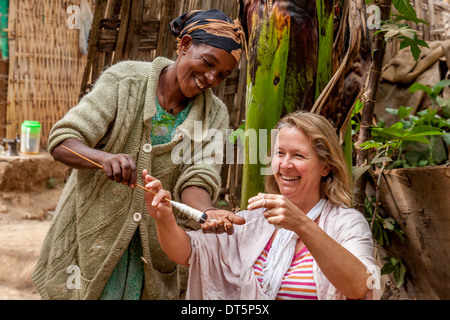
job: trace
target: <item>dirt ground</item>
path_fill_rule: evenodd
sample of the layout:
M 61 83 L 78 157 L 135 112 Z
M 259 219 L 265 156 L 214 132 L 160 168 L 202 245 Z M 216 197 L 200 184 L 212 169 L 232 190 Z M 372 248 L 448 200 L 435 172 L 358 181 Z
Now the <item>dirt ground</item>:
M 0 300 L 40 300 L 41 298 L 37 290 L 34 286 L 31 280 L 31 274 L 37 261 L 43 241 L 51 222 L 51 218 L 60 196 L 63 185 L 59 185 L 52 189 L 46 188 L 38 191 L 28 192 L 0 192 Z

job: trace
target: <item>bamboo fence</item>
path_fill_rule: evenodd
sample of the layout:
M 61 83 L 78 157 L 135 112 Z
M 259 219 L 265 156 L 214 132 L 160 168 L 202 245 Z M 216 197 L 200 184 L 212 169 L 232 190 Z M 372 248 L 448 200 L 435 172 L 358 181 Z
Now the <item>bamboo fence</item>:
M 76 104 L 83 72 L 86 61 L 86 57 L 81 54 L 78 48 L 78 30 L 68 28 L 65 23 L 70 16 L 66 10 L 71 5 L 79 5 L 80 0 L 63 1 L 59 0 L 35 0 L 19 1 L 10 1 L 8 25 L 9 53 L 9 71 L 6 116 L 6 136 L 13 139 L 20 131 L 21 123 L 25 120 L 38 120 L 41 124 L 41 146 L 46 147 L 48 134 L 53 124 L 66 113 L 68 109 Z

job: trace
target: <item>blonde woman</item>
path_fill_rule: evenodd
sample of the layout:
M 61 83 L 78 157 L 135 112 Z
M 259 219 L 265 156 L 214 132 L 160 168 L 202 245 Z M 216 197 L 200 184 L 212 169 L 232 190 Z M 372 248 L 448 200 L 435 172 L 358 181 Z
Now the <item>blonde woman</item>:
M 185 233 L 175 222 L 170 204 L 160 200 L 171 195 L 161 188 L 161 183 L 143 172 L 148 186 L 158 192 L 156 196 L 146 195 L 146 203 L 149 212 L 156 222 L 160 245 L 172 261 L 189 266 L 190 275 L 187 295 L 188 299 L 373 299 L 379 298 L 378 282 L 379 276 L 372 253 L 373 245 L 370 229 L 362 214 L 351 208 L 351 182 L 340 145 L 333 128 L 324 117 L 311 113 L 297 112 L 284 117 L 277 125 L 278 135 L 271 164 L 273 175 L 266 179 L 266 192 L 249 199 L 248 210 L 240 213 L 247 221 L 245 225 L 236 226 L 234 235 L 205 234 L 200 231 Z

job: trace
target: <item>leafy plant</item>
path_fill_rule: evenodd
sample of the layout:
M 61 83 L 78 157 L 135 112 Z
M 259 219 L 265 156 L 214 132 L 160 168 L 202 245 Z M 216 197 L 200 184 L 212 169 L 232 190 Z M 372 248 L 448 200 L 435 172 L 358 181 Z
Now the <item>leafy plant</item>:
M 364 210 L 365 216 L 368 221 L 372 226 L 372 230 L 373 236 L 377 243 L 382 247 L 386 247 L 390 242 L 392 235 L 397 235 L 403 244 L 405 242 L 404 233 L 401 229 L 398 223 L 392 218 L 384 218 L 376 214 L 374 216 L 375 206 L 375 199 L 373 195 L 369 195 L 365 201 L 365 208 Z
M 400 21 L 404 20 L 407 21 L 411 21 L 417 24 L 422 23 L 428 25 L 429 23 L 423 20 L 418 18 L 415 10 L 413 6 L 411 5 L 409 0 L 393 0 L 392 3 L 399 13 L 399 14 L 392 15 L 395 17 L 395 21 Z
M 444 108 L 450 106 L 450 99 L 445 99 L 441 97 L 440 96 L 440 95 L 442 91 L 445 87 L 450 86 L 450 79 L 444 79 L 435 84 L 433 87 L 429 87 L 429 86 L 418 83 L 414 83 L 410 88 L 410 93 L 413 93 L 419 90 L 421 90 L 425 92 L 432 100 L 433 105 L 432 106 L 434 110 L 437 106 L 439 106 Z
M 381 274 L 388 274 L 392 273 L 398 287 L 402 286 L 404 284 L 405 276 L 407 270 L 402 261 L 400 258 L 392 256 L 388 256 L 390 257 L 386 257 L 382 260 L 388 261 L 383 266 L 381 270 Z
M 388 218 L 384 218 L 376 214 L 378 206 L 376 198 L 373 197 L 373 195 L 369 195 L 365 200 L 364 215 L 372 227 L 372 235 L 377 244 L 383 248 L 388 252 L 387 246 L 388 246 L 393 235 L 396 235 L 403 244 L 405 242 L 404 233 L 397 222 L 393 219 L 389 217 Z M 407 270 L 401 259 L 393 255 L 383 258 L 386 262 L 381 269 L 381 274 L 388 274 L 392 273 L 398 287 L 403 286 L 405 275 Z
M 397 157 L 392 162 L 391 168 L 431 165 L 443 163 L 448 157 L 445 144 L 450 145 L 450 133 L 446 131 L 450 128 L 450 119 L 445 119 L 438 115 L 437 106 L 446 106 L 449 99 L 444 99 L 439 96 L 444 88 L 450 85 L 450 80 L 445 79 L 431 87 L 418 83 L 413 84 L 410 88 L 410 92 L 413 93 L 419 90 L 423 90 L 432 99 L 432 108 L 420 111 L 415 115 L 410 115 L 412 108 L 406 108 L 402 106 L 398 109 L 388 108 L 384 109 L 388 112 L 399 117 L 400 121 L 386 128 L 383 122 L 372 128 L 371 134 L 373 139 L 365 142 L 358 146 L 365 149 L 374 148 L 379 152 L 383 151 L 387 157 Z
M 415 117 L 411 116 L 412 120 L 408 121 L 403 118 L 398 122 L 388 127 L 373 127 L 371 133 L 373 139 L 360 144 L 359 147 L 364 149 L 373 148 L 377 151 L 378 159 L 382 152 L 385 156 L 384 161 L 393 162 L 392 167 L 400 167 L 417 166 L 436 163 L 435 157 L 436 153 L 433 153 L 433 146 L 427 137 L 439 135 L 444 135 L 443 131 L 440 127 L 436 127 L 428 124 L 426 119 L 436 115 L 434 110 L 426 110 L 418 116 L 420 117 Z M 429 156 L 426 161 L 407 164 L 404 153 L 412 143 L 421 143 L 427 145 L 427 149 Z M 387 111 L 402 117 L 409 114 L 411 108 L 400 107 L 399 109 L 386 109 Z M 412 152 L 408 154 L 409 159 L 422 159 L 423 152 L 420 154 Z M 372 164 L 377 164 L 381 162 L 374 163 L 372 160 Z M 392 158 L 396 158 L 395 162 Z
M 393 0 L 392 3 L 395 8 L 398 12 L 398 14 L 393 14 L 390 20 L 383 22 L 380 30 L 374 33 L 376 34 L 383 32 L 384 36 L 386 42 L 395 38 L 401 39 L 399 50 L 409 47 L 414 58 L 417 61 L 420 55 L 421 51 L 420 47 L 429 47 L 426 42 L 418 38 L 418 31 L 408 26 L 406 22 L 412 22 L 416 24 L 422 23 L 427 25 L 430 23 L 418 18 L 415 10 L 408 0 Z
M 383 23 L 380 30 L 375 33 L 384 32 L 385 41 L 387 42 L 392 39 L 397 38 L 402 40 L 399 48 L 400 50 L 405 48 L 410 47 L 413 58 L 417 61 L 419 58 L 421 51 L 420 46 L 425 47 L 429 47 L 425 41 L 418 38 L 418 34 L 416 30 L 411 28 L 406 24 L 397 22 L 392 20 Z
M 389 166 L 394 167 L 420 166 L 421 165 L 438 164 L 448 159 L 443 142 L 450 144 L 450 135 L 447 131 L 450 127 L 450 119 L 445 119 L 438 115 L 438 110 L 434 107 L 440 105 L 437 101 L 442 90 L 445 86 L 450 85 L 450 81 L 441 81 L 431 88 L 420 84 L 415 84 L 410 89 L 411 93 L 421 89 L 426 92 L 434 102 L 433 107 L 419 112 L 415 115 L 411 115 L 412 108 L 406 108 L 402 106 L 397 109 L 388 108 L 384 110 L 399 117 L 399 121 L 387 128 L 382 120 L 371 128 L 372 139 L 359 145 L 363 149 L 373 149 L 376 153 L 372 160 L 365 166 L 352 168 L 355 181 L 365 172 L 373 167 L 381 166 L 376 183 L 375 200 L 371 197 L 366 199 L 365 214 L 370 223 L 373 236 L 379 245 L 384 248 L 389 244 L 391 235 L 396 234 L 404 243 L 404 235 L 395 219 L 379 217 L 379 187 L 384 170 Z M 406 268 L 398 257 L 391 256 L 384 259 L 386 263 L 382 269 L 382 274 L 392 273 L 399 287 L 403 284 Z
M 360 125 L 361 121 L 360 114 L 364 106 L 364 103 L 359 100 L 361 99 L 358 99 L 355 104 L 355 106 L 352 111 L 351 120 L 351 122 L 352 136 L 356 134 L 360 131 Z

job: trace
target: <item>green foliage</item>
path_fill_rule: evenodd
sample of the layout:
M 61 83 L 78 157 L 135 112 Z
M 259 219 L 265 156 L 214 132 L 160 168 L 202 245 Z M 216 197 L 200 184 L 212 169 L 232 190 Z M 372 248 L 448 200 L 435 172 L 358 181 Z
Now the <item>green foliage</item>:
M 384 123 L 379 123 L 378 126 L 372 128 L 371 134 L 373 139 L 362 143 L 359 147 L 365 149 L 374 148 L 379 152 L 384 151 L 387 157 L 395 158 L 390 168 L 418 166 L 441 164 L 446 161 L 448 157 L 445 145 L 450 145 L 450 133 L 446 131 L 450 128 L 450 119 L 445 119 L 438 115 L 438 110 L 433 108 L 426 109 L 419 112 L 415 115 L 410 114 L 412 108 L 406 108 L 402 106 L 398 109 L 388 108 L 384 109 L 390 113 L 399 117 L 400 121 L 389 127 L 384 127 Z M 417 83 L 411 86 L 410 91 L 412 93 L 421 90 L 425 91 L 435 103 L 433 105 L 437 104 L 437 99 L 442 90 L 445 86 L 450 85 L 450 80 L 445 80 L 439 82 L 431 88 L 427 86 Z
M 450 144 L 450 120 L 438 115 L 438 109 L 433 107 L 439 105 L 444 108 L 447 104 L 443 103 L 444 107 L 437 102 L 444 87 L 450 84 L 450 80 L 444 80 L 431 87 L 420 84 L 414 84 L 410 89 L 411 93 L 422 90 L 428 94 L 434 103 L 432 108 L 420 111 L 415 115 L 411 114 L 412 108 L 401 106 L 397 109 L 386 107 L 386 111 L 398 117 L 399 121 L 387 128 L 382 120 L 375 126 L 370 127 L 372 139 L 360 144 L 358 148 L 367 149 L 374 149 L 375 155 L 368 165 L 360 167 L 354 167 L 352 172 L 355 182 L 365 171 L 372 170 L 372 166 L 381 166 L 377 184 L 379 187 L 380 179 L 384 170 L 389 165 L 391 168 L 440 164 L 448 159 L 445 143 Z M 365 211 L 366 219 L 370 221 L 373 236 L 378 245 L 385 247 L 389 245 L 392 235 L 397 235 L 404 243 L 404 235 L 397 222 L 391 218 L 383 218 L 377 214 L 378 206 L 378 187 L 375 200 L 366 198 Z M 404 282 L 406 268 L 398 257 L 390 256 L 384 259 L 386 262 L 382 269 L 382 274 L 392 273 L 397 285 L 401 286 Z M 355 113 L 351 116 L 356 122 L 358 115 L 355 107 Z M 352 123 L 356 128 L 356 123 Z
M 421 51 L 420 47 L 428 47 L 426 42 L 418 38 L 418 34 L 416 30 L 408 26 L 406 22 L 413 22 L 416 24 L 422 23 L 428 25 L 428 22 L 418 18 L 415 10 L 408 0 L 393 0 L 392 3 L 395 8 L 398 12 L 398 14 L 393 14 L 390 20 L 386 21 L 383 21 L 381 29 L 374 34 L 385 33 L 384 36 L 386 42 L 392 39 L 397 38 L 402 40 L 400 44 L 400 50 L 409 47 L 416 62 L 419 58 Z M 367 5 L 373 1 L 365 1 Z
M 435 84 L 433 87 L 429 87 L 429 86 L 418 83 L 414 83 L 410 88 L 410 93 L 413 93 L 419 90 L 421 90 L 425 92 L 432 100 L 434 109 L 437 105 L 438 106 L 445 108 L 450 106 L 450 99 L 445 99 L 439 96 L 444 88 L 448 86 L 450 86 L 450 79 L 444 79 Z
M 417 24 L 422 23 L 428 25 L 428 22 L 418 18 L 415 10 L 413 6 L 411 5 L 409 0 L 393 0 L 392 3 L 393 5 L 399 13 L 400 14 L 394 15 L 395 19 L 395 21 L 400 21 L 404 20 L 407 21 L 411 21 Z
M 392 273 L 398 287 L 402 286 L 404 283 L 405 275 L 407 271 L 407 270 L 402 261 L 399 257 L 390 256 L 383 259 L 384 260 L 388 262 L 383 265 L 383 266 L 381 270 L 381 274 L 388 274 Z
M 416 30 L 411 28 L 406 24 L 391 20 L 384 22 L 379 31 L 375 32 L 375 34 L 382 32 L 385 32 L 384 37 L 386 42 L 392 39 L 397 38 L 402 40 L 399 48 L 400 50 L 405 48 L 410 47 L 412 55 L 416 61 L 418 60 L 421 52 L 420 46 L 425 47 L 429 47 L 426 42 L 418 38 L 418 34 Z
M 373 196 L 366 198 L 364 214 L 370 223 L 373 236 L 378 245 L 385 247 L 389 245 L 393 235 L 397 235 L 404 244 L 404 234 L 395 220 L 391 218 L 384 218 L 378 215 L 378 204 L 380 179 L 385 169 L 388 165 L 392 167 L 417 165 L 438 164 L 447 158 L 444 142 L 450 145 L 450 137 L 447 131 L 450 126 L 450 100 L 439 97 L 442 89 L 449 84 L 446 79 L 431 88 L 418 84 L 409 88 L 412 92 L 423 90 L 432 98 L 433 108 L 419 112 L 415 115 L 411 115 L 412 108 L 401 107 L 397 109 L 387 109 L 385 110 L 399 117 L 399 121 L 386 128 L 384 121 L 380 121 L 371 128 L 372 139 L 361 144 L 358 148 L 369 149 L 374 149 L 376 154 L 368 164 L 360 167 L 353 167 L 352 173 L 355 182 L 363 174 L 368 171 L 372 171 L 372 167 L 382 165 L 378 177 L 375 200 Z M 415 10 L 408 0 L 393 0 L 392 3 L 398 13 L 392 15 L 390 20 L 383 22 L 380 30 L 374 34 L 383 33 L 385 42 L 395 39 L 401 39 L 399 50 L 410 47 L 413 58 L 417 61 L 420 57 L 421 47 L 428 47 L 427 43 L 419 38 L 416 30 L 408 26 L 408 22 L 427 24 L 427 22 L 418 18 Z M 381 271 L 382 275 L 392 273 L 398 287 L 403 286 L 407 270 L 400 258 L 393 256 L 383 258 L 386 262 Z M 358 115 L 361 111 L 355 108 L 352 118 L 352 133 L 359 132 Z M 437 113 L 436 106 L 441 106 L 446 119 L 441 118 Z M 365 0 L 366 5 L 375 1 Z M 443 149 L 445 157 L 441 157 Z M 358 101 L 357 106 L 361 106 Z
M 360 123 L 361 121 L 360 114 L 364 106 L 364 103 L 360 101 L 360 99 L 359 98 L 356 102 L 354 107 L 352 111 L 351 120 L 352 136 L 356 134 L 360 131 Z
M 403 244 L 405 242 L 404 233 L 397 222 L 393 219 L 389 217 L 388 218 L 384 218 L 376 214 L 375 209 L 375 203 L 376 201 L 373 196 L 368 196 L 365 201 L 364 214 L 369 223 L 372 225 L 372 233 L 375 240 L 381 247 L 386 248 L 394 235 L 398 237 Z M 393 256 L 389 256 L 383 259 L 387 261 L 383 266 L 381 270 L 381 274 L 388 274 L 392 273 L 398 287 L 404 284 L 405 275 L 407 270 L 400 258 Z
M 374 204 L 375 200 L 373 196 L 366 197 L 365 204 L 364 213 L 366 218 L 371 225 L 373 219 L 373 226 L 372 230 L 373 236 L 377 243 L 382 247 L 386 247 L 390 242 L 391 238 L 394 234 L 398 236 L 402 243 L 405 243 L 404 233 L 401 229 L 398 223 L 393 219 L 389 217 L 387 218 L 383 218 L 376 214 L 374 219 L 373 215 L 374 211 Z
M 410 160 L 418 158 L 422 160 L 423 156 L 414 157 L 415 154 L 411 146 L 416 145 L 417 147 L 417 143 L 424 144 L 427 146 L 425 149 L 429 156 L 426 162 L 418 162 L 408 163 L 403 161 L 395 162 L 393 167 L 397 167 L 402 163 L 403 167 L 420 166 L 435 164 L 441 160 L 441 153 L 432 153 L 438 140 L 433 140 L 433 145 L 430 141 L 428 137 L 438 135 L 444 135 L 444 133 L 437 128 L 424 125 L 418 125 L 414 124 L 409 128 L 404 128 L 402 122 L 397 122 L 390 127 L 384 128 L 380 128 L 376 127 L 372 128 L 372 137 L 374 138 L 363 143 L 359 146 L 364 149 L 375 148 L 379 152 L 384 151 L 386 157 L 382 159 L 389 162 L 395 160 L 391 159 L 396 157 L 396 161 L 400 160 L 404 160 L 404 155 L 407 149 Z M 372 164 L 377 164 L 382 162 L 372 162 Z M 423 151 L 420 152 L 422 155 Z

